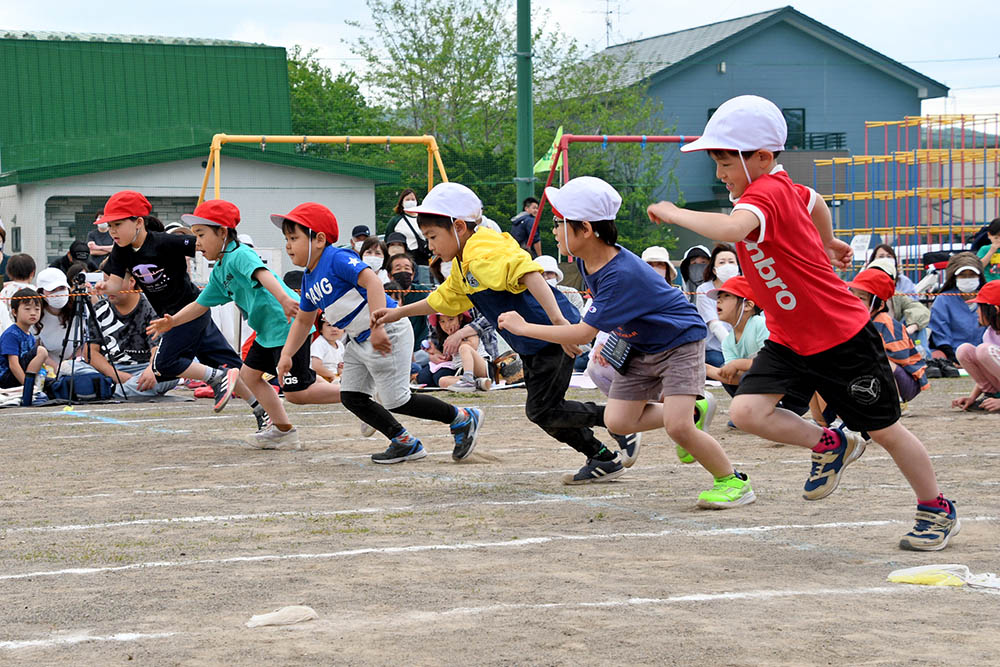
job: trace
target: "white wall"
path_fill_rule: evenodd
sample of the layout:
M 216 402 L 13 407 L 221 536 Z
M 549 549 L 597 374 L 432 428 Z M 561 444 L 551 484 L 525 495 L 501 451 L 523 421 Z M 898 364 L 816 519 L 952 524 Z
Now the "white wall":
M 221 197 L 233 202 L 240 208 L 242 221 L 238 231 L 252 235 L 257 247 L 274 247 L 283 250 L 284 242 L 280 232 L 269 220 L 269 213 L 286 213 L 299 203 L 316 201 L 329 207 L 337 217 L 341 233 L 341 241 L 349 241 L 351 228 L 359 223 L 375 227 L 374 186 L 370 180 L 310 170 L 226 157 L 224 151 L 221 163 Z M 0 214 L 9 228 L 13 218 L 22 229 L 22 251 L 44 261 L 45 253 L 45 201 L 52 196 L 109 196 L 123 189 L 137 190 L 148 196 L 198 196 L 204 172 L 202 165 L 204 157 L 149 166 L 124 169 L 0 188 Z M 211 183 L 205 197 L 212 198 L 214 194 Z

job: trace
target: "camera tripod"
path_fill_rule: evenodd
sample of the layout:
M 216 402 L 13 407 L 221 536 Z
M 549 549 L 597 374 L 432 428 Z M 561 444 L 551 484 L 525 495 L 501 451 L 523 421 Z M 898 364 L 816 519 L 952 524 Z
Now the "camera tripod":
M 85 286 L 86 276 L 82 271 L 74 277 L 74 284 L 69 294 L 73 312 L 69 325 L 63 338 L 59 362 L 59 366 L 56 370 L 56 378 L 60 375 L 68 344 L 73 343 L 72 351 L 83 348 L 93 341 L 87 340 L 86 331 L 86 323 L 88 319 L 99 328 L 98 319 Z M 116 383 L 126 401 L 128 397 L 114 361 L 111 357 L 103 334 L 99 330 L 97 334 L 101 351 L 114 371 Z M 69 392 L 71 403 L 75 394 L 75 366 L 77 357 L 74 353 L 70 365 Z M 85 353 L 89 359 L 89 347 Z

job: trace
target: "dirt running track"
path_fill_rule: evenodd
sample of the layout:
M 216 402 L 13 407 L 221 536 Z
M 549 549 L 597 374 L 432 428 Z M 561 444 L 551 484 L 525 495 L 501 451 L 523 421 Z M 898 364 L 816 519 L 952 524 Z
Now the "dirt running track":
M 927 442 L 945 492 L 958 501 L 964 528 L 948 550 L 935 554 L 902 552 L 897 540 L 912 524 L 915 499 L 884 451 L 874 446 L 848 472 L 835 495 L 814 504 L 800 499 L 808 468 L 808 453 L 726 429 L 726 399 L 710 430 L 752 479 L 759 498 L 755 505 L 719 513 L 695 509 L 696 494 L 711 481 L 699 467 L 680 465 L 663 431 L 647 436 L 638 465 L 617 483 L 563 488 L 558 475 L 580 465 L 581 458 L 525 421 L 521 390 L 447 398 L 484 407 L 488 415 L 477 451 L 467 463 L 454 464 L 445 426 L 408 422 L 432 454 L 422 461 L 387 467 L 373 465 L 366 455 L 383 447 L 383 440 L 359 438 L 355 419 L 341 407 L 289 407 L 309 448 L 299 452 L 262 452 L 240 446 L 254 419 L 236 400 L 222 415 L 212 415 L 209 402 L 81 407 L 73 414 L 54 408 L 3 411 L 0 501 L 0 664 L 313 664 L 502 665 L 679 664 L 996 664 L 1000 650 L 1000 594 L 886 583 L 892 569 L 934 563 L 964 563 L 975 572 L 1000 571 L 1000 416 L 952 412 L 949 400 L 969 389 L 969 379 L 940 380 L 913 404 L 905 423 Z M 295 603 L 314 607 L 320 619 L 289 627 L 245 628 L 249 617 Z

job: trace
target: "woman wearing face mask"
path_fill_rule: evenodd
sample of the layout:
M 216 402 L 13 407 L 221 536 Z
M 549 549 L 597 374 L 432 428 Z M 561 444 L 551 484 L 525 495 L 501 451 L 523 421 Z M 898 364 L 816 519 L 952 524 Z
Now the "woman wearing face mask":
M 412 255 L 419 266 L 427 266 L 431 256 L 426 239 L 417 224 L 415 216 L 408 216 L 405 211 L 417 207 L 417 198 L 414 190 L 407 188 L 402 191 L 393 210 L 395 215 L 389 220 L 385 231 L 386 235 L 395 232 L 403 234 L 406 238 L 407 251 Z
M 680 265 L 680 272 L 683 290 L 690 301 L 696 304 L 696 290 L 699 285 L 705 282 L 705 273 L 707 269 L 710 256 L 708 249 L 700 244 L 692 247 L 685 252 Z
M 63 344 L 67 331 L 72 323 L 73 307 L 69 294 L 69 283 L 66 275 L 61 270 L 50 267 L 38 273 L 36 279 L 37 292 L 44 298 L 44 307 L 39 323 L 41 329 L 38 333 L 39 343 L 49 352 L 49 357 L 45 364 L 58 369 L 61 360 L 69 361 L 81 351 L 83 341 L 77 341 L 75 345 L 73 341 L 67 339 L 65 349 Z M 75 275 L 86 268 L 81 264 L 73 264 L 70 269 L 71 275 Z
M 360 248 L 359 253 L 362 259 L 378 276 L 382 281 L 383 285 L 391 280 L 387 269 L 388 252 L 384 243 L 376 237 L 369 237 L 362 244 Z
M 696 303 L 699 313 L 709 329 L 709 334 L 706 340 L 706 364 L 715 367 L 721 367 L 724 363 L 724 356 L 722 352 L 722 343 L 732 330 L 732 326 L 719 319 L 716 300 L 709 296 L 709 291 L 720 288 L 727 280 L 741 273 L 734 249 L 729 244 L 717 244 L 713 250 L 708 262 L 704 282 L 696 288 L 697 296 Z
M 932 306 L 930 323 L 932 355 L 943 357 L 957 366 L 956 351 L 962 343 L 979 344 L 986 328 L 979 323 L 977 303 L 967 303 L 975 296 L 984 282 L 981 262 L 975 254 L 970 252 L 963 252 L 952 256 L 949 260 L 946 269 L 946 280 Z
M 677 270 L 671 263 L 668 251 L 663 246 L 650 246 L 642 252 L 641 259 L 648 264 L 670 285 L 676 287 L 675 282 L 677 275 Z

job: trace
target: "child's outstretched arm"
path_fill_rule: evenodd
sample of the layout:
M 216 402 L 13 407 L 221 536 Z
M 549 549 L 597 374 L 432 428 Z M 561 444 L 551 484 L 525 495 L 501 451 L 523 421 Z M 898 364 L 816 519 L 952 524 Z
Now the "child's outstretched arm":
M 551 321 L 553 325 L 563 325 L 570 326 L 559 308 L 551 287 L 545 280 L 542 272 L 537 272 L 528 273 L 521 277 L 520 281 L 535 298 Z M 582 352 L 578 346 L 590 342 L 596 334 L 596 330 L 590 327 L 593 331 L 590 337 L 579 341 L 549 341 L 553 342 L 559 342 L 568 356 L 575 357 Z
M 527 323 L 521 315 L 515 311 L 509 311 L 500 315 L 498 319 L 498 328 L 512 333 L 516 335 L 538 339 L 562 345 L 564 349 L 569 348 L 579 349 L 577 346 L 590 342 L 597 334 L 597 329 L 583 322 L 572 324 L 543 325 L 539 324 Z
M 427 298 L 404 306 L 400 306 L 396 308 L 389 308 L 383 307 L 376 310 L 372 310 L 370 305 L 371 321 L 371 327 L 374 327 L 394 322 L 406 317 L 432 314 L 436 312 L 433 308 L 429 306 Z
M 386 297 L 382 281 L 374 271 L 366 267 L 358 276 L 358 285 L 366 290 L 369 312 L 373 313 L 386 309 Z M 373 348 L 384 356 L 391 353 L 392 346 L 384 327 L 380 324 L 370 325 L 370 340 Z
M 292 356 L 297 352 L 304 342 L 316 320 L 316 312 L 300 309 L 291 325 L 276 368 L 277 378 L 283 378 L 286 373 L 290 371 L 292 363 Z
M 166 314 L 161 318 L 152 320 L 147 327 L 146 332 L 149 336 L 164 334 L 172 328 L 187 323 L 196 319 L 210 310 L 208 308 L 199 304 L 195 301 L 188 304 L 174 315 Z
M 298 312 L 298 302 L 289 295 L 282 287 L 275 275 L 269 270 L 262 266 L 253 272 L 252 278 L 258 281 L 265 289 L 272 294 L 282 307 L 285 314 L 289 321 L 292 321 L 296 316 Z
M 757 217 L 748 210 L 736 210 L 730 215 L 719 213 L 692 211 L 680 208 L 670 202 L 663 201 L 647 206 L 647 213 L 651 221 L 658 223 L 674 224 L 683 227 L 714 240 L 733 243 L 741 241 L 760 225 Z

